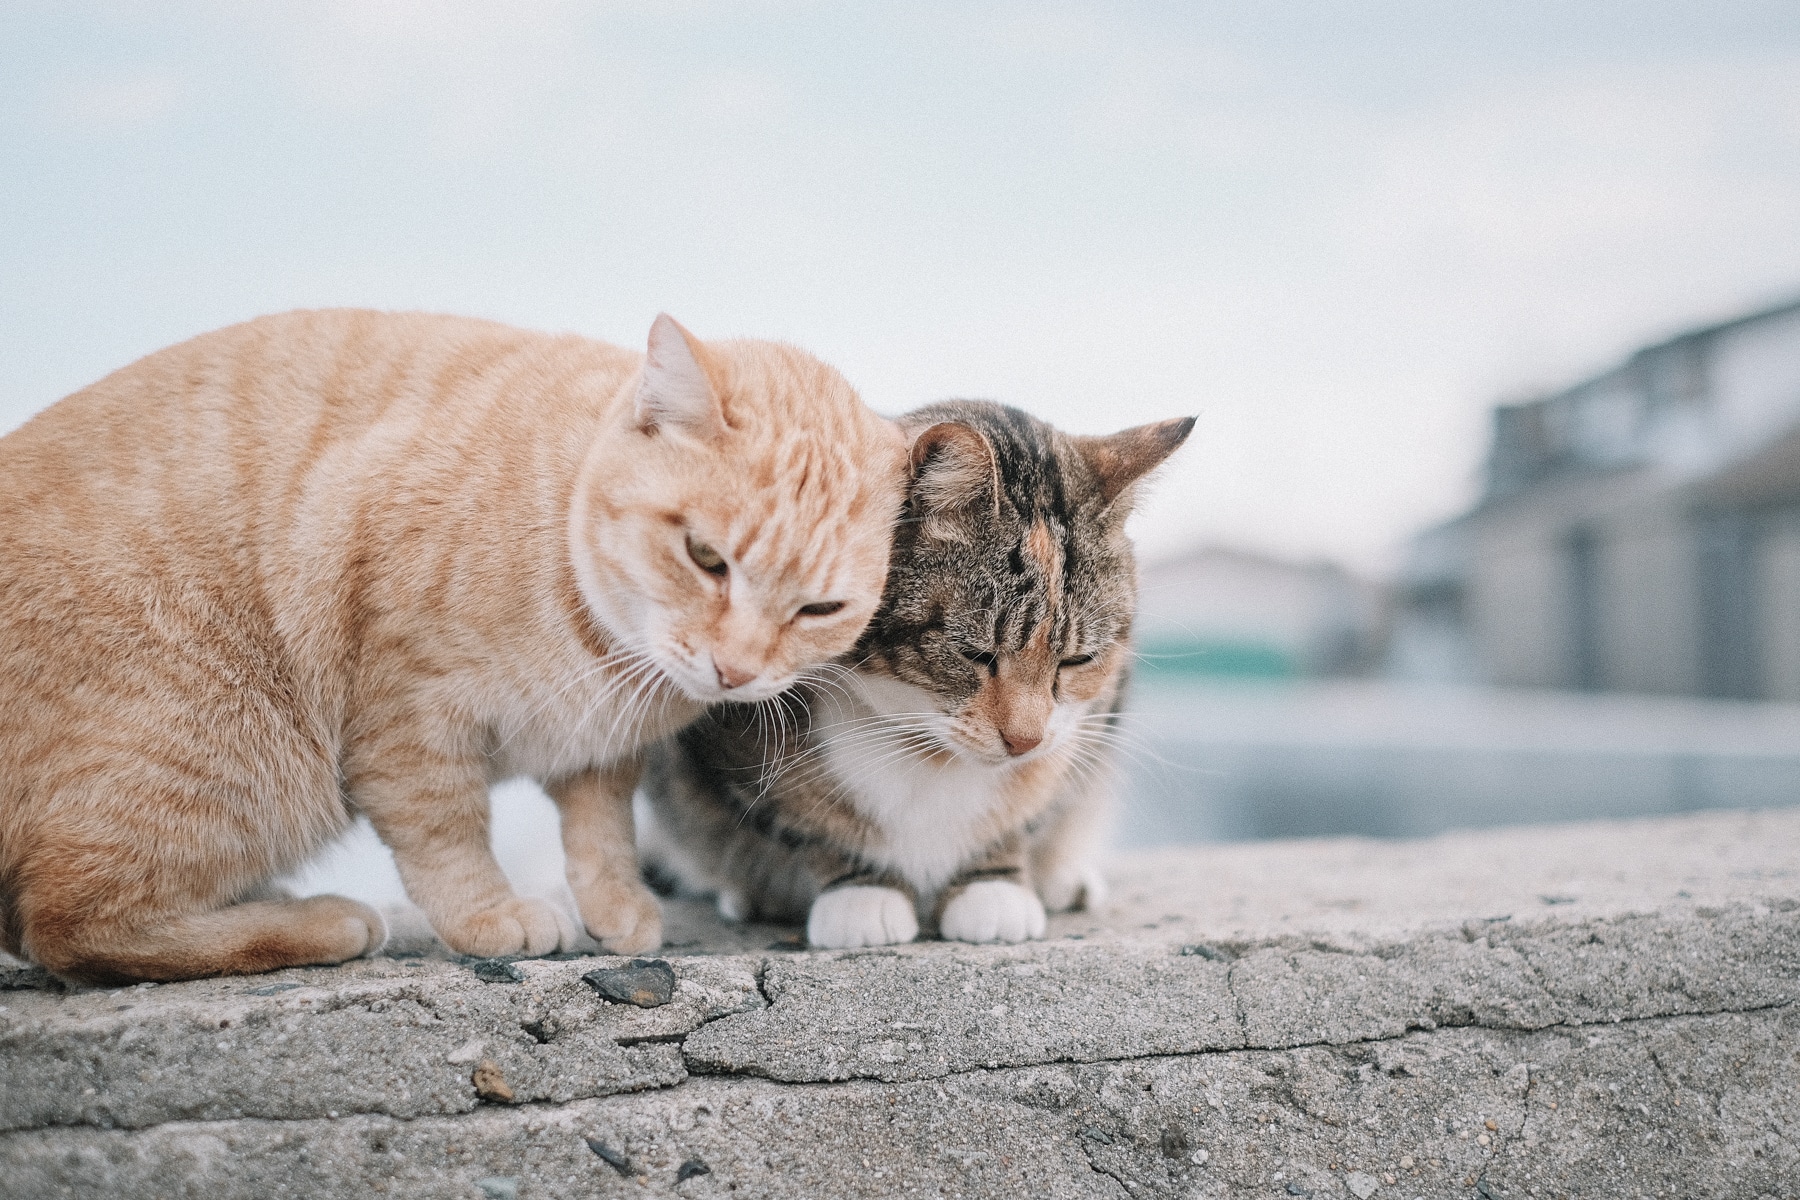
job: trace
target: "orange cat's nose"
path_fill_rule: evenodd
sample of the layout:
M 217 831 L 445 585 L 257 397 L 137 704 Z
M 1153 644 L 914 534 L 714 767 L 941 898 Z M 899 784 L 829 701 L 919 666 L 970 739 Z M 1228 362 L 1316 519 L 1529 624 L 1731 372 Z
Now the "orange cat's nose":
M 715 660 L 715 669 L 720 686 L 727 690 L 735 689 L 753 680 L 756 676 L 756 672 L 748 670 Z
M 1017 735 L 1002 730 L 1001 735 L 1009 755 L 1016 756 L 1022 755 L 1042 744 L 1043 736 Z

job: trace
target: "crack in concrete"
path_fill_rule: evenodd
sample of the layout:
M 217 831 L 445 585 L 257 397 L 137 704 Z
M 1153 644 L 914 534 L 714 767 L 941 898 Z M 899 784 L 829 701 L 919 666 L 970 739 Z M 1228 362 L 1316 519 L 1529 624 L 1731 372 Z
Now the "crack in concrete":
M 618 1047 L 627 1048 L 650 1044 L 663 1044 L 684 1045 L 686 1039 L 710 1021 L 704 1021 L 696 1029 L 685 1033 L 674 1033 L 616 1037 L 612 1039 Z
M 1082 1148 L 1083 1157 L 1093 1173 L 1113 1182 L 1119 1195 L 1129 1195 L 1130 1186 L 1123 1176 L 1109 1169 L 1095 1160 L 1092 1147 L 1084 1136 Z
M 1240 1040 L 1247 1046 L 1250 1042 L 1248 1012 L 1237 985 L 1236 974 L 1239 968 L 1238 961 L 1234 960 L 1227 969 L 1225 982 L 1227 993 L 1232 997 L 1239 1033 Z
M 1791 1008 L 1794 1002 L 1785 1000 L 1768 1004 L 1697 1012 L 1672 1013 L 1617 1018 L 1604 1022 L 1554 1022 L 1537 1026 L 1490 1024 L 1473 1021 L 1463 1024 L 1442 1024 L 1433 1029 L 1410 1028 L 1398 1034 L 1336 1042 L 1325 1040 L 1291 1043 L 1254 1044 L 1195 1051 L 1150 1052 L 1091 1058 L 1059 1057 L 1026 1063 L 1011 1063 L 1000 1066 L 978 1066 L 886 1084 L 890 1086 L 904 1086 L 1004 1072 L 1060 1066 L 1088 1066 L 1166 1060 L 1201 1059 L 1240 1053 L 1276 1053 L 1312 1049 L 1340 1050 L 1397 1043 L 1416 1033 L 1430 1034 L 1441 1030 L 1478 1029 L 1494 1033 L 1523 1035 L 1559 1029 L 1570 1030 L 1631 1025 L 1688 1018 L 1754 1014 Z M 812 1080 L 785 1080 L 751 1069 L 698 1069 L 683 1056 L 690 1076 L 752 1078 L 787 1086 L 813 1087 L 861 1082 L 881 1084 L 887 1082 L 874 1075 L 852 1075 L 836 1079 Z

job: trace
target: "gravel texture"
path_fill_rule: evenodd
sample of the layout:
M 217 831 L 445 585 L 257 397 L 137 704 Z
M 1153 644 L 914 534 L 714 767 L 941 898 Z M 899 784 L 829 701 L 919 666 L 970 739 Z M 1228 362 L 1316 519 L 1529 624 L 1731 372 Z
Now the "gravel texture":
M 1800 1152 L 1800 811 L 1498 831 L 1400 843 L 1337 840 L 1147 852 L 1114 863 L 1118 899 L 1102 913 L 1054 918 L 1047 941 L 1010 948 L 925 943 L 876 951 L 795 952 L 777 927 L 720 927 L 698 903 L 670 905 L 669 1001 L 647 1008 L 605 1000 L 583 976 L 648 968 L 614 956 L 461 963 L 416 939 L 395 949 L 420 956 L 187 984 L 66 992 L 31 969 L 0 970 L 0 1194 L 26 1196 L 290 1197 L 858 1196 L 1370 1197 L 1796 1196 Z

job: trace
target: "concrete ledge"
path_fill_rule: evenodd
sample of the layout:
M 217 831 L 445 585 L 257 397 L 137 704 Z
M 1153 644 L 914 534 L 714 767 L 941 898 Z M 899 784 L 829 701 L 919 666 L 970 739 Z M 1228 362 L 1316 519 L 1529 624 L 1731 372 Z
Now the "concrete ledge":
M 720 926 L 699 904 L 670 906 L 674 999 L 648 1010 L 602 1001 L 580 975 L 620 959 L 537 960 L 479 973 L 419 940 L 396 947 L 418 956 L 191 984 L 61 993 L 31 970 L 10 973 L 0 1011 L 0 1193 L 37 1196 L 763 1196 L 1467 1196 L 1793 1196 L 1800 1158 L 1800 811 L 1489 832 L 1398 844 L 1347 840 L 1161 850 L 1118 860 L 1119 900 L 1104 913 L 1056 918 L 1048 941 L 1013 948 L 926 944 L 863 952 L 797 952 L 786 929 Z

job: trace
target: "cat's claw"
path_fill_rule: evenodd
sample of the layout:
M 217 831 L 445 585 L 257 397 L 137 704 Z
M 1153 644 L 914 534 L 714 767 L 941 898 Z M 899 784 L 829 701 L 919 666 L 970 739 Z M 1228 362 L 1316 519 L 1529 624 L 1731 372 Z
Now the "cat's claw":
M 462 954 L 490 957 L 508 955 L 540 955 L 573 948 L 577 932 L 571 920 L 554 905 L 541 899 L 513 897 L 459 920 L 453 928 L 440 929 L 439 933 L 451 948 Z
M 945 939 L 979 943 L 992 942 L 1017 942 L 1041 938 L 1046 930 L 1045 906 L 1033 892 L 1009 880 L 980 880 L 968 885 L 946 905 L 940 923 L 940 933 Z
M 875 886 L 846 886 L 825 891 L 815 899 L 810 909 L 807 927 L 808 942 L 815 947 L 833 949 L 894 944 L 913 941 L 918 933 L 918 922 L 911 899 L 897 889 Z

